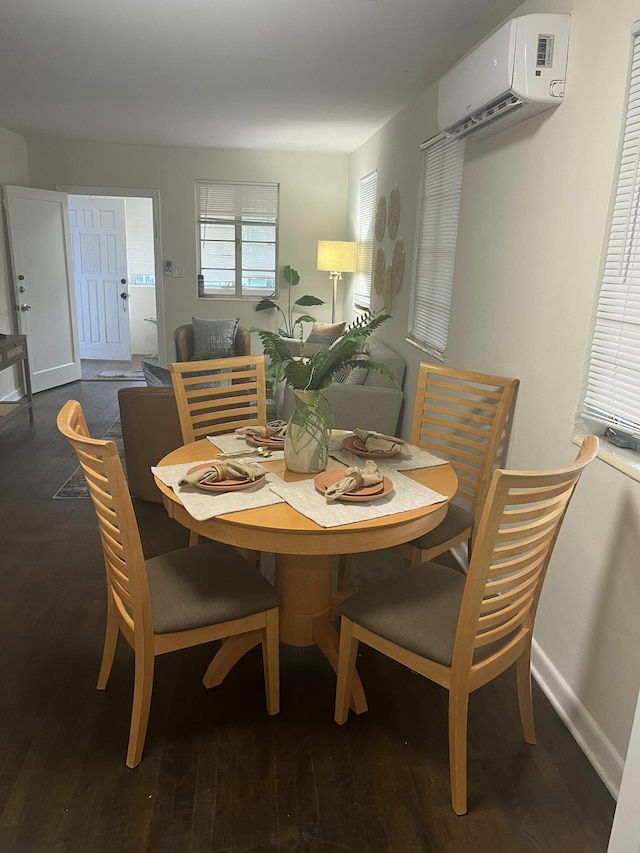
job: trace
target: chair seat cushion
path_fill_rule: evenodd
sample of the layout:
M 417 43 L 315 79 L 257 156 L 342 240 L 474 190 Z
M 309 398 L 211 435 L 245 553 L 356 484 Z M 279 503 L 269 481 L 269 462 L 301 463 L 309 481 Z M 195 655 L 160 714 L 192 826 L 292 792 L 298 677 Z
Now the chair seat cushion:
M 412 546 L 425 550 L 433 548 L 445 543 L 455 537 L 460 535 L 473 526 L 473 516 L 471 512 L 457 505 L 450 503 L 445 518 L 438 526 L 428 533 L 410 542 Z
M 281 598 L 271 584 L 232 547 L 219 543 L 207 543 L 197 546 L 176 550 L 147 560 L 146 565 L 152 608 L 154 632 L 160 634 L 187 630 L 237 619 L 279 606 Z
M 338 608 L 341 613 L 356 623 L 378 635 L 402 647 L 445 666 L 451 665 L 459 612 L 466 579 L 465 575 L 451 568 L 435 563 L 425 563 L 410 568 L 363 589 L 346 599 Z

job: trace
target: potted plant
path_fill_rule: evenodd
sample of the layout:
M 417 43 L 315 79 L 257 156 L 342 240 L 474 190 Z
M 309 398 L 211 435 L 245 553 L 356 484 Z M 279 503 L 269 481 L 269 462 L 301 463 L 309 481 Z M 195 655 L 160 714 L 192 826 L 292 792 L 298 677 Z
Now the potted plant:
M 392 373 L 384 364 L 371 360 L 363 349 L 367 339 L 390 315 L 382 313 L 374 315 L 368 312 L 357 318 L 349 325 L 341 338 L 329 347 L 323 348 L 307 358 L 293 355 L 279 334 L 265 330 L 255 329 L 262 342 L 264 351 L 271 361 L 272 373 L 288 384 L 295 397 L 295 408 L 290 420 L 285 441 L 285 463 L 290 470 L 306 473 L 315 473 L 325 470 L 328 459 L 328 437 L 333 424 L 333 417 L 329 403 L 321 391 L 330 385 L 338 371 L 358 367 L 380 371 L 395 381 Z
M 299 308 L 324 304 L 324 301 L 312 295 L 303 295 L 292 303 L 292 289 L 298 285 L 300 281 L 299 272 L 287 264 L 283 270 L 283 276 L 289 287 L 288 292 L 288 303 L 286 313 L 274 299 L 265 297 L 259 301 L 255 307 L 256 311 L 276 309 L 282 317 L 282 326 L 279 327 L 278 332 L 282 337 L 293 338 L 297 337 L 296 328 L 299 324 L 299 333 L 302 334 L 302 322 L 316 322 L 316 318 L 306 314 L 301 315 L 294 318 L 294 311 Z

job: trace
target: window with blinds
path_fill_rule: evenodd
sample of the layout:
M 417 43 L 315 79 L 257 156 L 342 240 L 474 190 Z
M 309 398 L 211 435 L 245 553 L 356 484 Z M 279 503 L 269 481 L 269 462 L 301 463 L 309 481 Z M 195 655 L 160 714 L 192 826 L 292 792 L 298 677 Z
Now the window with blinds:
M 127 267 L 129 284 L 155 286 L 155 267 L 153 221 L 153 199 L 128 197 L 124 199 L 126 215 Z
M 619 158 L 618 177 L 605 262 L 596 314 L 583 410 L 582 415 L 605 426 L 613 426 L 640 436 L 640 21 L 633 26 L 633 43 L 626 119 Z
M 199 233 L 199 261 L 198 296 L 203 297 L 240 297 L 259 298 L 276 292 L 278 213 L 279 185 L 274 183 L 258 183 L 197 180 L 196 186 Z
M 358 209 L 358 225 L 354 301 L 354 305 L 359 309 L 370 309 L 375 224 L 377 186 L 377 170 L 360 179 Z
M 451 139 L 440 135 L 423 144 L 423 166 L 415 282 L 413 286 L 408 333 L 409 339 L 441 360 L 445 357 L 448 338 L 452 289 L 464 158 L 464 141 Z

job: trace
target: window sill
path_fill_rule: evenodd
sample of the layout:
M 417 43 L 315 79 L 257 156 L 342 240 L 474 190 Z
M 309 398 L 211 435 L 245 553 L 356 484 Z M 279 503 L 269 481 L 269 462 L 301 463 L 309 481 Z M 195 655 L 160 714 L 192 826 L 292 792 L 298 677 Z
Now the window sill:
M 633 450 L 618 447 L 610 442 L 603 436 L 599 436 L 599 449 L 597 455 L 599 459 L 615 468 L 632 479 L 640 482 L 640 453 Z M 572 440 L 574 444 L 580 445 L 584 437 L 583 434 L 573 436 Z
M 406 336 L 406 342 L 415 348 L 429 356 L 430 362 L 434 363 L 445 364 L 445 358 L 431 350 L 425 345 L 421 344 L 414 340 Z

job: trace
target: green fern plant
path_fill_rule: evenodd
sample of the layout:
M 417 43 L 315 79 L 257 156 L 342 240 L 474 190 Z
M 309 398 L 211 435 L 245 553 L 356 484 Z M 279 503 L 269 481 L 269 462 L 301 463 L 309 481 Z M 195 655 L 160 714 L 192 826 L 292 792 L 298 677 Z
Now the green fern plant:
M 349 325 L 340 339 L 330 347 L 322 348 L 307 358 L 293 356 L 285 343 L 277 333 L 260 329 L 251 329 L 260 336 L 265 354 L 271 361 L 269 372 L 271 381 L 276 384 L 283 380 L 293 388 L 303 390 L 320 390 L 330 385 L 336 373 L 345 368 L 361 368 L 379 371 L 390 378 L 397 385 L 394 375 L 385 364 L 371 360 L 363 350 L 367 338 L 383 323 L 391 317 L 387 313 L 374 314 L 367 312 L 357 318 Z

